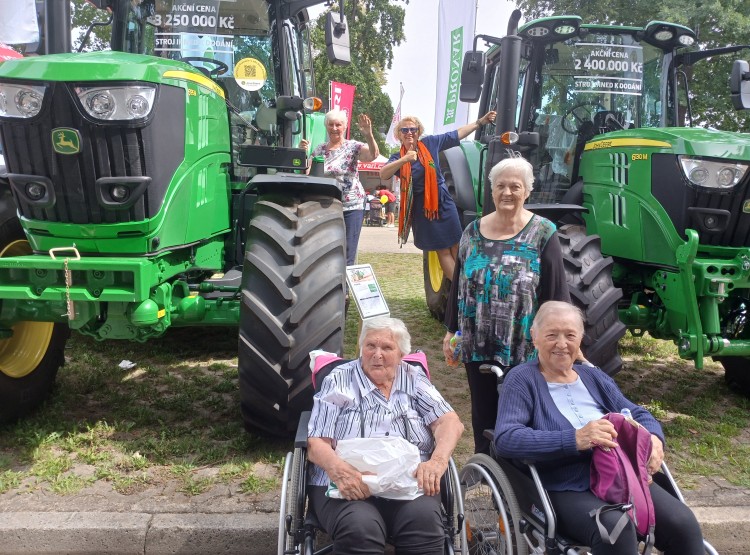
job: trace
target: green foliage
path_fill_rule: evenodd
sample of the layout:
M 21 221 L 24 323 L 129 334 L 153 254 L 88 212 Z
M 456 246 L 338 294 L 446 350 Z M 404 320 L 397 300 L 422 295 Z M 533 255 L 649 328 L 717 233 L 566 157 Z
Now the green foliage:
M 72 0 L 71 7 L 72 31 L 72 45 L 74 50 L 78 49 L 85 36 L 87 30 L 92 22 L 105 22 L 108 18 L 108 13 L 103 10 L 99 10 L 85 0 Z M 105 49 L 109 47 L 111 36 L 111 26 L 108 25 L 94 27 L 83 49 L 85 51 L 96 51 Z
M 381 90 L 386 81 L 385 72 L 392 67 L 393 49 L 405 39 L 404 28 L 405 9 L 399 5 L 402 0 L 352 0 L 346 3 L 351 47 L 351 64 L 347 66 L 332 66 L 325 54 L 325 13 L 318 18 L 312 33 L 312 41 L 315 51 L 314 65 L 316 89 L 319 95 L 324 95 L 329 88 L 329 81 L 335 81 L 356 85 L 356 90 L 352 118 L 354 123 L 359 114 L 365 113 L 372 119 L 375 136 L 382 154 L 386 152 L 385 136 L 394 111 L 390 98 Z M 353 139 L 364 141 L 355 123 L 351 126 Z
M 583 2 L 579 0 L 517 0 L 516 6 L 524 12 L 524 21 L 551 15 L 573 14 L 581 16 L 585 23 L 614 24 L 643 26 L 650 21 L 670 21 L 687 26 L 696 31 L 702 49 L 738 44 L 750 44 L 750 0 L 666 0 L 662 2 L 639 0 L 624 2 L 617 0 L 602 0 L 595 2 Z M 690 72 L 691 106 L 694 118 L 694 125 L 709 126 L 730 131 L 750 131 L 750 113 L 735 111 L 729 97 L 728 80 L 733 59 L 747 59 L 750 55 L 747 49 L 736 54 L 717 57 L 697 63 Z

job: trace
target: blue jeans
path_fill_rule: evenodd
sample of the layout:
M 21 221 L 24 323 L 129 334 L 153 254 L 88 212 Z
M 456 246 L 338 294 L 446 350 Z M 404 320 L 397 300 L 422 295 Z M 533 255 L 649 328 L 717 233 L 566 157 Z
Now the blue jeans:
M 356 255 L 359 238 L 363 223 L 364 217 L 364 209 L 358 209 L 356 210 L 346 210 L 343 212 L 346 231 L 346 265 L 350 266 L 355 264 Z

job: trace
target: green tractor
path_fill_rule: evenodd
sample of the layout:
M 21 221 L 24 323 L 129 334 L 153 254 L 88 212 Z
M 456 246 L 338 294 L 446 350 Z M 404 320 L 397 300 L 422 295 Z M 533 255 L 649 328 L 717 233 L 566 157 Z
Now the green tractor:
M 52 54 L 0 63 L 0 134 L 7 170 L 0 178 L 0 419 L 8 421 L 21 416 L 45 400 L 64 361 L 64 348 L 71 330 L 101 340 L 145 341 L 161 336 L 172 326 L 239 326 L 239 378 L 243 419 L 248 429 L 283 436 L 295 430 L 298 413 L 312 405 L 308 352 L 317 348 L 340 353 L 343 347 L 345 240 L 340 189 L 334 180 L 305 174 L 306 152 L 294 146 L 305 136 L 313 143 L 324 141 L 323 114 L 312 113 L 314 100 L 307 8 L 318 0 L 96 0 L 95 6 L 110 13 L 112 51 Z M 335 63 L 348 63 L 348 35 L 344 17 L 328 15 L 328 57 Z M 70 14 L 64 9 L 48 21 L 44 39 L 59 52 L 70 51 Z M 50 11 L 68 3 L 48 0 Z
M 524 156 L 534 165 L 535 181 L 528 208 L 557 222 L 571 296 L 588 319 L 583 349 L 588 358 L 612 375 L 622 366 L 616 345 L 626 331 L 675 341 L 680 356 L 702 367 L 706 356 L 722 362 L 728 384 L 750 392 L 750 326 L 748 320 L 750 305 L 750 135 L 693 127 L 689 85 L 690 66 L 713 56 L 736 53 L 748 46 L 733 46 L 711 50 L 697 50 L 695 33 L 687 27 L 665 22 L 650 22 L 643 28 L 584 24 L 578 16 L 555 16 L 531 21 L 518 28 L 520 12 L 515 11 L 504 38 L 479 36 L 463 60 L 460 100 L 480 103 L 479 113 L 496 108 L 497 122 L 482 129 L 476 142 L 467 142 L 445 153 L 441 161 L 453 185 L 455 198 L 467 221 L 493 205 L 486 179 L 490 167 L 507 156 Z M 730 80 L 731 96 L 736 108 L 750 108 L 750 75 L 747 62 L 736 60 Z M 479 38 L 493 44 L 486 53 L 476 49 Z

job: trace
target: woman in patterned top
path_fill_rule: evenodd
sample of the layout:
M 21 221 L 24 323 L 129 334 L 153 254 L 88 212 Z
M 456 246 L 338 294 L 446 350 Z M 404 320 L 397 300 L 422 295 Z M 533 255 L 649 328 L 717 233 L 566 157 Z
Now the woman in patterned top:
M 371 318 L 363 321 L 359 340 L 361 358 L 337 366 L 324 379 L 315 398 L 308 428 L 309 471 L 308 486 L 310 504 L 321 524 L 333 539 L 335 553 L 346 554 L 354 553 L 383 554 L 387 537 L 396 548 L 396 553 L 425 554 L 442 553 L 444 538 L 439 491 L 441 477 L 447 469 L 450 457 L 464 429 L 457 415 L 419 368 L 402 362 L 403 355 L 411 352 L 410 336 L 403 322 L 393 318 Z M 393 500 L 372 496 L 359 471 L 339 457 L 335 451 L 337 441 L 349 437 L 404 437 L 419 448 L 423 461 L 416 469 L 417 482 L 425 494 L 410 501 Z M 330 480 L 335 483 L 343 499 L 328 498 L 325 494 Z
M 452 359 L 451 339 L 459 329 L 462 335 L 462 360 L 465 364 L 472 403 L 472 422 L 476 453 L 489 453 L 490 441 L 482 436 L 484 429 L 495 428 L 498 397 L 496 375 L 479 373 L 480 364 L 491 363 L 507 369 L 536 356 L 530 333 L 530 327 L 538 306 L 548 300 L 570 301 L 555 224 L 550 221 L 525 209 L 524 203 L 531 193 L 534 180 L 532 166 L 524 158 L 508 158 L 494 166 L 489 174 L 495 211 L 467 225 L 460 240 L 456 268 L 446 311 L 445 323 L 448 330 L 442 342 L 447 361 Z
M 312 151 L 311 156 L 324 155 L 324 171 L 326 176 L 334 177 L 342 187 L 342 198 L 346 231 L 346 251 L 347 265 L 354 265 L 358 242 L 364 218 L 364 207 L 366 195 L 358 176 L 357 161 L 370 162 L 379 156 L 379 148 L 373 136 L 371 119 L 362 113 L 358 119 L 359 128 L 367 143 L 345 139 L 348 119 L 346 112 L 335 108 L 326 113 L 324 121 L 328 136 L 328 142 L 317 146 Z M 309 142 L 305 139 L 301 139 L 299 147 L 308 150 Z

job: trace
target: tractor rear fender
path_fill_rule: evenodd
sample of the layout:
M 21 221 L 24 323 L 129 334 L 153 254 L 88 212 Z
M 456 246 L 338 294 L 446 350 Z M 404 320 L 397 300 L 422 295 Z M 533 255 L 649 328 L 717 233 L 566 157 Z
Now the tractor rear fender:
M 441 153 L 444 158 L 445 165 L 441 169 L 444 173 L 446 168 L 450 171 L 454 188 L 451 192 L 455 202 L 460 211 L 469 212 L 476 214 L 478 210 L 475 191 L 478 176 L 472 175 L 469 162 L 467 157 L 472 155 L 476 156 L 473 151 L 473 145 L 470 149 L 466 150 L 461 146 L 457 146 L 446 150 Z M 478 173 L 478 165 L 475 171 Z
M 253 177 L 249 185 L 260 194 L 297 194 L 329 196 L 338 200 L 342 200 L 342 188 L 335 179 L 323 177 L 311 176 L 303 174 L 278 173 L 273 175 L 265 174 L 259 174 Z

